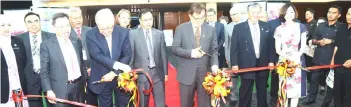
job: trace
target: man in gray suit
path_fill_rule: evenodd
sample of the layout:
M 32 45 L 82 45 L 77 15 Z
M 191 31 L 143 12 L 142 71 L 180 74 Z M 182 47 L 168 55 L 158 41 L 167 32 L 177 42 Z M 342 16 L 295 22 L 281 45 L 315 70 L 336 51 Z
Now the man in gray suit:
M 90 57 L 88 51 L 85 33 L 91 29 L 91 27 L 85 26 L 83 26 L 83 21 L 82 12 L 80 8 L 78 7 L 70 7 L 69 10 L 69 18 L 71 26 L 72 26 L 71 35 L 72 36 L 81 40 L 82 44 L 82 50 L 84 63 L 87 68 L 87 72 L 89 76 L 91 71 L 90 67 L 91 63 Z M 90 89 L 87 88 L 86 93 L 85 99 L 87 104 L 94 105 L 98 105 L 97 95 L 93 93 Z
M 131 67 L 135 69 L 139 68 L 143 68 L 151 77 L 153 81 L 154 86 L 152 91 L 154 99 L 154 103 L 155 107 L 165 107 L 165 89 L 164 82 L 167 81 L 168 67 L 168 61 L 166 53 L 166 48 L 164 36 L 163 32 L 159 30 L 152 28 L 153 22 L 153 16 L 150 9 L 142 9 L 139 15 L 139 19 L 141 27 L 136 29 L 132 30 L 130 34 L 130 40 L 132 52 L 132 58 L 130 64 Z M 145 75 L 141 74 L 138 77 L 138 85 L 140 97 L 140 107 L 148 107 L 149 103 L 149 95 L 145 95 L 143 92 L 143 89 L 150 89 L 150 84 L 148 80 Z
M 64 13 L 58 13 L 53 16 L 53 23 L 52 23 L 54 27 L 56 32 L 56 36 L 52 37 L 46 41 L 42 42 L 40 49 L 41 69 L 40 75 L 43 89 L 43 91 L 47 92 L 47 96 L 53 98 L 48 101 L 53 104 L 54 107 L 64 107 L 69 105 L 61 103 L 56 103 L 56 98 L 66 99 L 72 101 L 79 102 L 83 103 L 84 87 L 85 81 L 86 83 L 87 73 L 85 67 L 83 63 L 82 52 L 82 48 L 81 41 L 77 38 L 70 36 L 71 32 L 71 27 L 68 19 L 68 15 Z
M 198 97 L 198 107 L 210 107 L 210 96 L 207 94 L 202 86 L 202 83 L 207 72 L 211 71 L 215 73 L 218 71 L 218 53 L 216 36 L 215 29 L 211 26 L 204 23 L 205 17 L 205 7 L 203 4 L 195 3 L 191 5 L 191 6 L 188 12 L 189 13 L 190 21 L 182 24 L 177 27 L 175 33 L 172 50 L 174 55 L 177 56 L 179 63 L 177 66 L 177 79 L 179 82 L 180 87 L 180 91 L 181 107 L 192 107 L 195 91 L 197 92 Z

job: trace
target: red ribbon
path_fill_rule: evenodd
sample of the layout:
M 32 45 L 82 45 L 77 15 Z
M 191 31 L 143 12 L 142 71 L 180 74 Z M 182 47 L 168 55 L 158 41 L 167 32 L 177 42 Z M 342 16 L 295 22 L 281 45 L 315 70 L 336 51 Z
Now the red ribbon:
M 251 72 L 262 71 L 260 70 L 274 69 L 278 67 L 279 66 L 267 66 L 263 67 L 258 67 L 248 68 L 237 70 L 228 70 L 224 72 L 231 73 L 231 72 L 234 73 L 240 73 Z M 340 66 L 342 65 L 322 65 L 320 66 L 313 66 L 305 68 L 303 69 L 306 70 L 314 70 L 318 69 L 331 68 L 335 68 Z
M 58 98 L 53 98 L 45 96 L 37 95 L 26 95 L 22 98 L 26 99 L 27 98 L 44 98 L 56 100 L 58 102 L 69 104 L 82 107 L 97 107 L 95 106 L 86 104 L 72 101 L 67 100 Z

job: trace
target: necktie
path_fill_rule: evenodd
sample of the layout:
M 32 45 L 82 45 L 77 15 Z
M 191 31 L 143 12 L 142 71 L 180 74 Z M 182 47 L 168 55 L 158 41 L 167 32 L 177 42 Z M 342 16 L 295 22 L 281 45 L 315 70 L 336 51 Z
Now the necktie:
M 196 43 L 196 47 L 199 47 L 200 45 L 200 38 L 201 32 L 200 31 L 200 27 L 196 27 L 195 37 Z
M 152 41 L 150 37 L 149 31 L 146 31 L 146 35 L 145 33 L 148 48 L 148 53 L 149 51 L 148 55 L 149 53 L 149 67 L 152 68 L 155 66 L 154 57 L 153 51 L 154 52 L 152 45 Z
M 259 31 L 260 33 L 259 29 L 257 25 L 257 23 L 254 23 L 252 24 L 254 29 L 253 30 L 254 45 L 256 58 L 259 58 L 260 57 L 259 50 L 260 52 L 259 48 L 260 44 L 260 40 Z
M 77 35 L 80 40 L 81 38 L 81 30 L 79 29 L 77 29 Z
M 37 38 L 39 36 L 36 35 L 31 36 L 33 37 L 32 40 L 33 44 L 32 48 L 31 52 L 32 50 L 32 57 L 34 61 L 38 56 L 39 56 L 40 52 L 39 46 Z M 39 73 L 40 72 L 40 68 L 37 68 L 35 65 L 37 64 L 34 64 L 33 68 L 34 72 Z

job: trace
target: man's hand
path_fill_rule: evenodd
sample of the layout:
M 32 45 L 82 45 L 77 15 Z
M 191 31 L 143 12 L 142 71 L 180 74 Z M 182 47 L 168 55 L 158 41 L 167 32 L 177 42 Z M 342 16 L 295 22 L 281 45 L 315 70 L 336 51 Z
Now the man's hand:
M 87 70 L 88 76 L 90 76 L 91 68 L 88 68 Z
M 121 70 L 124 72 L 130 72 L 131 70 L 130 66 L 125 64 L 121 64 L 119 68 Z
M 319 40 L 318 43 L 320 46 L 325 46 L 326 45 L 323 40 Z
M 238 65 L 234 65 L 236 66 L 232 66 L 232 70 L 239 70 L 239 69 Z
M 167 83 L 168 79 L 168 75 L 165 75 L 165 80 Z
M 201 58 L 203 55 L 201 52 L 200 48 L 195 48 L 197 49 L 193 49 L 191 52 L 191 57 L 194 58 Z
M 351 68 L 351 59 L 348 60 L 342 65 L 347 68 Z
M 270 71 L 274 70 L 273 65 L 274 67 L 274 63 L 269 63 L 268 66 L 272 68 L 269 68 Z
M 211 67 L 212 73 L 218 74 L 216 73 L 220 70 L 219 69 L 217 65 L 214 65 Z
M 102 77 L 102 81 L 109 82 L 113 80 L 117 75 L 113 72 L 112 71 L 106 74 Z
M 332 42 L 332 40 L 330 39 L 323 39 L 325 45 L 331 44 Z
M 47 90 L 47 94 L 46 92 L 48 99 L 48 101 L 52 104 L 56 104 L 56 97 L 55 93 L 51 90 L 49 90 L 48 92 Z

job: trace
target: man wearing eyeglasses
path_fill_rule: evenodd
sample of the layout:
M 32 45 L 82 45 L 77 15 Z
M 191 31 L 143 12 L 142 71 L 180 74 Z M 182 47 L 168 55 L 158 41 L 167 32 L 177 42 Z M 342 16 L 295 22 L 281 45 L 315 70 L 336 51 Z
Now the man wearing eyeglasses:
M 29 12 L 25 15 L 24 19 L 28 32 L 18 35 L 18 36 L 22 38 L 25 47 L 27 59 L 27 63 L 24 70 L 25 70 L 25 75 L 26 77 L 28 94 L 33 95 L 41 95 L 42 91 L 42 90 L 39 72 L 40 74 L 40 46 L 41 42 L 46 40 L 54 36 L 54 34 L 47 32 L 41 30 L 40 18 L 39 14 L 33 12 Z M 42 99 L 40 98 L 30 98 L 28 99 L 29 103 L 29 107 L 41 107 L 43 106 Z
M 115 78 L 120 72 L 128 72 L 132 70 L 128 65 L 131 59 L 132 52 L 130 46 L 129 34 L 129 30 L 120 26 L 115 25 L 115 21 L 113 13 L 110 9 L 105 8 L 100 10 L 96 13 L 95 19 L 97 26 L 93 28 L 86 33 L 87 39 L 88 50 L 91 57 L 91 72 L 90 77 L 88 81 L 88 88 L 98 96 L 99 107 L 112 107 L 113 97 L 112 99 L 113 90 L 116 97 L 115 100 L 116 107 L 127 107 L 130 98 L 130 94 L 122 92 L 121 88 L 117 88 L 117 82 Z M 102 83 L 96 84 L 91 84 L 96 81 L 102 81 Z
M 232 70 L 236 70 L 255 67 L 266 66 L 273 66 L 273 59 L 270 59 L 270 56 L 274 53 L 269 51 L 271 47 L 269 41 L 271 37 L 269 34 L 269 25 L 265 22 L 259 21 L 260 15 L 262 10 L 261 6 L 257 3 L 252 3 L 247 8 L 249 17 L 248 20 L 239 24 L 235 25 L 232 35 L 231 44 L 231 60 Z M 251 100 L 254 82 L 255 82 L 256 86 L 257 94 L 257 107 L 267 107 L 266 98 L 267 93 L 266 92 L 268 76 L 269 73 L 266 69 L 261 71 L 242 73 L 238 73 L 241 77 L 241 86 L 239 90 L 240 95 L 239 98 L 239 107 L 251 107 Z
M 183 23 L 176 28 L 174 39 L 172 46 L 172 52 L 178 59 L 179 64 L 177 64 L 177 79 L 179 83 L 180 87 L 180 93 L 181 107 L 192 107 L 195 92 L 197 92 L 198 98 L 197 96 L 198 106 L 201 107 L 210 107 L 210 96 L 207 94 L 202 86 L 202 83 L 207 72 L 211 71 L 215 74 L 218 70 L 218 60 L 217 37 L 214 28 L 208 24 L 204 24 L 205 18 L 205 7 L 203 4 L 195 3 L 190 6 L 189 12 L 190 22 Z

